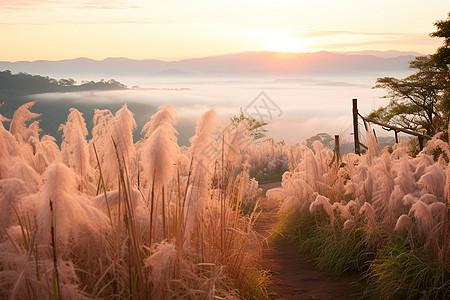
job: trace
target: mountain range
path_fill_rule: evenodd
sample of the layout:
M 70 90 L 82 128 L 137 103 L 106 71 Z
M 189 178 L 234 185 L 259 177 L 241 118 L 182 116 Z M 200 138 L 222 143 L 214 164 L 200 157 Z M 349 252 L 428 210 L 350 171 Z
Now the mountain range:
M 109 77 L 132 76 L 221 76 L 269 74 L 298 75 L 317 73 L 321 74 L 328 73 L 353 73 L 407 71 L 409 61 L 421 54 L 413 52 L 385 51 L 340 52 L 340 53 L 323 51 L 310 53 L 291 53 L 263 51 L 261 52 L 247 52 L 171 61 L 165 61 L 152 59 L 138 60 L 123 58 L 107 58 L 103 60 L 95 60 L 87 58 L 81 58 L 53 61 L 42 60 L 34 61 L 0 62 L 0 70 L 9 70 L 13 72 L 22 72 L 52 76 L 100 76 Z

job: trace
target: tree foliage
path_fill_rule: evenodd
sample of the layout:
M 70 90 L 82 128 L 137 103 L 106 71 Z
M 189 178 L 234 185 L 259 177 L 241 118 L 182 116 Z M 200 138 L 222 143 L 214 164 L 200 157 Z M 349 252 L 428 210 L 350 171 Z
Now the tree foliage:
M 257 140 L 265 137 L 267 130 L 268 129 L 264 128 L 268 123 L 251 117 L 246 115 L 241 108 L 240 110 L 240 114 L 232 116 L 231 118 L 232 124 L 236 126 L 243 121 L 246 121 L 250 134 L 251 137 L 255 140 Z
M 430 34 L 433 37 L 439 37 L 444 38 L 444 45 L 437 49 L 436 53 L 432 55 L 419 57 L 410 62 L 410 69 L 418 70 L 413 74 L 403 79 L 399 79 L 392 77 L 377 78 L 377 83 L 373 88 L 382 88 L 387 90 L 387 94 L 383 97 L 390 100 L 389 104 L 371 112 L 368 116 L 369 118 L 432 135 L 448 128 L 450 105 L 450 78 L 449 74 L 450 52 L 450 12 L 447 20 L 442 20 L 435 23 L 437 31 Z
M 433 56 L 433 58 L 437 64 L 444 68 L 449 69 L 450 61 L 450 14 L 449 12 L 447 20 L 442 20 L 438 21 L 434 24 L 437 28 L 437 30 L 429 35 L 435 37 L 444 38 L 444 44 L 438 48 L 436 52 Z
M 127 89 L 127 86 L 113 79 L 107 80 L 103 79 L 97 82 L 93 81 L 88 81 L 78 84 L 73 78 L 56 80 L 56 79 L 45 76 L 33 75 L 25 73 L 12 74 L 10 70 L 0 71 L 0 97 L 7 99 L 15 97 L 22 97 L 27 95 L 58 92 L 74 92 L 100 90 L 120 90 Z

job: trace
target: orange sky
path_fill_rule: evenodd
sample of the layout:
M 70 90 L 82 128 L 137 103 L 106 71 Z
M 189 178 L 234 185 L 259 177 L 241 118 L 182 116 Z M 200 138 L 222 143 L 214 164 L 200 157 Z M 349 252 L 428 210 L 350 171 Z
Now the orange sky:
M 93 0 L 87 1 L 49 0 L 0 0 L 0 60 L 12 61 L 45 59 L 53 60 L 83 57 L 102 59 L 109 57 L 126 57 L 135 59 L 154 58 L 170 60 L 237 52 L 266 50 L 300 52 L 320 51 L 397 50 L 431 53 L 443 42 L 427 35 L 435 29 L 433 22 L 446 18 L 450 7 L 448 0 L 419 0 L 399 1 L 385 0 L 371 1 L 349 0 L 282 0 L 278 1 L 252 0 L 171 0 L 159 1 L 137 0 Z

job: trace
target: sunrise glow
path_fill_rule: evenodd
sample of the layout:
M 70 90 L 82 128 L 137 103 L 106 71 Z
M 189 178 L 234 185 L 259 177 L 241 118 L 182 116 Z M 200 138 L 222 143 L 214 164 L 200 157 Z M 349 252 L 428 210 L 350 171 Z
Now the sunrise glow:
M 217 1 L 184 0 L 180 1 L 106 0 L 87 1 L 51 0 L 40 1 L 2 0 L 0 4 L 0 38 L 2 45 L 0 60 L 14 61 L 47 59 L 52 60 L 82 57 L 101 59 L 109 57 L 125 57 L 137 59 L 156 58 L 169 60 L 250 51 L 266 50 L 296 52 L 329 50 L 335 51 L 384 50 L 416 51 L 422 53 L 431 53 L 439 44 L 439 40 L 428 37 L 435 21 L 446 17 L 447 0 L 432 0 L 427 3 L 427 9 L 423 9 L 423 1 L 395 1 L 381 0 L 376 2 L 358 1 L 320 1 L 316 2 L 287 0 L 282 2 L 245 0 Z
M 267 29 L 269 30 L 260 30 L 257 35 L 258 38 L 261 39 L 262 50 L 270 51 L 289 52 L 305 52 L 304 44 L 300 38 L 292 36 L 289 32 L 282 30 Z

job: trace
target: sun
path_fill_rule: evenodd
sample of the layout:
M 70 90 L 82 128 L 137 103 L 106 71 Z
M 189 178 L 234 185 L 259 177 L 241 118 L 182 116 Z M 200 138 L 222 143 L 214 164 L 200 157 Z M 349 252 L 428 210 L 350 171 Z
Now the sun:
M 276 29 L 268 29 L 262 30 L 259 34 L 259 38 L 261 42 L 262 49 L 267 51 L 288 52 L 304 52 L 304 47 L 303 43 L 301 39 L 292 35 L 289 31 Z

